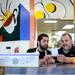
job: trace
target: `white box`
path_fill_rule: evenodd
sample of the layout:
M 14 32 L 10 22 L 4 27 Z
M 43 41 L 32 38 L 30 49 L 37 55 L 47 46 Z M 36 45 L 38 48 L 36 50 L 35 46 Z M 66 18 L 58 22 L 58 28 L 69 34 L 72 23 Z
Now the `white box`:
M 36 52 L 32 53 L 28 53 L 22 54 L 0 54 L 0 66 L 11 67 L 38 67 L 39 65 L 39 54 Z

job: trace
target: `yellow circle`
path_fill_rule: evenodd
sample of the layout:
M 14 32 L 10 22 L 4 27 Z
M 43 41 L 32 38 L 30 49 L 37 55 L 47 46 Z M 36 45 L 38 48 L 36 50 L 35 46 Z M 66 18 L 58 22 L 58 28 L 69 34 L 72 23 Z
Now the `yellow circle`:
M 10 17 L 12 13 L 8 10 L 7 11 L 6 10 L 4 14 L 6 15 L 3 15 L 3 23 L 5 23 L 9 17 Z
M 46 4 L 45 8 L 47 12 L 53 13 L 54 11 L 55 13 L 56 8 L 55 4 L 51 3 L 47 3 L 49 4 Z
M 43 19 L 45 16 L 43 11 L 41 10 L 37 10 L 36 12 L 35 10 L 35 15 L 36 19 Z

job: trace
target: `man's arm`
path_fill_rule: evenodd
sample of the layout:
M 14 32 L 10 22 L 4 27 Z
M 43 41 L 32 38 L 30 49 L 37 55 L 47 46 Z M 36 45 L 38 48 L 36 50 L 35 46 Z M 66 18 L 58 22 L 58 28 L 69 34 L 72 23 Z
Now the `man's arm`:
M 67 63 L 71 63 L 75 64 L 75 57 L 66 57 L 65 63 L 66 62 Z
M 75 57 L 67 57 L 61 54 L 57 56 L 57 60 L 61 63 L 75 63 Z
M 36 52 L 36 48 L 31 48 L 33 49 L 28 49 L 27 52 L 28 53 Z

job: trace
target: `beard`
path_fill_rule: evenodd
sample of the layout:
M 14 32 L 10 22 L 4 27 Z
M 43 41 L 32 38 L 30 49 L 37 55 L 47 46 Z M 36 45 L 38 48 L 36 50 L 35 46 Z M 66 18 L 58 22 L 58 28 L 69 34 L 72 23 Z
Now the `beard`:
M 47 50 L 48 46 L 49 45 L 42 46 L 41 44 L 40 47 L 42 50 Z
M 70 50 L 69 46 L 65 44 L 63 45 L 63 49 L 68 50 Z

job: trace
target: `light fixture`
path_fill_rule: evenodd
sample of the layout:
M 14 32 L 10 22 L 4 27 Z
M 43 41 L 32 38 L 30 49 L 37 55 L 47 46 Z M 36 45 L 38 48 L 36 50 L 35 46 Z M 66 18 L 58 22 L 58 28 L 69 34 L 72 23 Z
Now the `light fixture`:
M 44 23 L 57 23 L 57 20 L 45 20 Z
M 70 29 L 74 28 L 74 24 L 67 24 L 69 25 L 65 25 L 62 29 Z
M 65 31 L 59 31 L 54 34 L 59 35 L 60 35 L 60 36 L 65 33 L 67 32 Z

